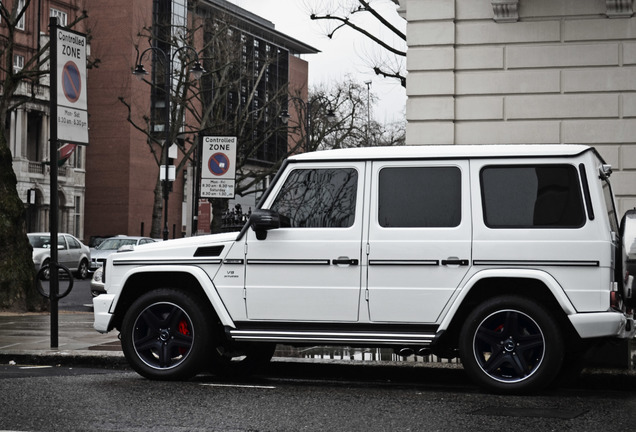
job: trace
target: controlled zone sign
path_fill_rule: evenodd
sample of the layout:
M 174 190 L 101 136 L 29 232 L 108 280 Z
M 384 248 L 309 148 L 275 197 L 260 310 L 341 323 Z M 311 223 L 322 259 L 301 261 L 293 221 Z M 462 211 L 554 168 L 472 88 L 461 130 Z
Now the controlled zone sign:
M 202 160 L 200 197 L 205 198 L 234 198 L 235 192 L 235 182 L 237 141 L 237 137 L 217 136 L 206 136 L 202 138 Z
M 57 117 L 58 137 L 60 141 L 70 142 L 78 144 L 88 144 L 88 118 L 87 114 L 86 61 L 87 44 L 85 35 L 56 27 L 55 35 L 57 60 L 56 66 L 57 101 L 58 111 Z

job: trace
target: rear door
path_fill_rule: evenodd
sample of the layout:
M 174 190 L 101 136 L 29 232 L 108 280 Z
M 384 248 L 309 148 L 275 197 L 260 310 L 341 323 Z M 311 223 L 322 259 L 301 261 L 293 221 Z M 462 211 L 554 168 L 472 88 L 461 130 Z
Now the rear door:
M 394 161 L 374 162 L 372 166 L 372 182 L 368 244 L 368 281 L 367 292 L 370 320 L 375 322 L 434 323 L 469 269 L 471 257 L 471 237 L 472 233 L 470 209 L 469 164 L 465 160 L 453 161 Z

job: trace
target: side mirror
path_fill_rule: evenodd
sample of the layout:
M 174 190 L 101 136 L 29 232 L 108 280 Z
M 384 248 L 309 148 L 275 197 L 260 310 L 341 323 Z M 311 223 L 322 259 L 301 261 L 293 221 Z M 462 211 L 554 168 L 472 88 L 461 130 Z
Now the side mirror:
M 280 221 L 281 217 L 277 212 L 267 209 L 256 209 L 251 214 L 249 220 L 250 227 L 255 231 L 258 240 L 266 240 L 268 230 L 280 228 L 281 224 Z

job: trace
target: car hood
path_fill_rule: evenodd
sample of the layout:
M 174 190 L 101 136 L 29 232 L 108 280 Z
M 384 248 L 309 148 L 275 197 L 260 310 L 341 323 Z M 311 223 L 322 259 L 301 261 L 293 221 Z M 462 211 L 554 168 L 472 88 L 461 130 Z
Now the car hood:
M 120 262 L 135 260 L 164 260 L 168 259 L 173 260 L 177 263 L 181 260 L 190 260 L 194 257 L 218 257 L 225 254 L 231 245 L 238 237 L 238 232 L 225 233 L 191 237 L 152 243 L 137 246 L 131 251 L 123 251 L 109 255 L 109 260 Z

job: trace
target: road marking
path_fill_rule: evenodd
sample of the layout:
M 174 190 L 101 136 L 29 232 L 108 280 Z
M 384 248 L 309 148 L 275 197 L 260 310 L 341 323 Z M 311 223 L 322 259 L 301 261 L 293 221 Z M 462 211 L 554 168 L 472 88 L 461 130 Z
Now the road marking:
M 15 343 L 13 344 L 12 344 L 0 347 L 0 350 L 15 346 L 20 345 L 20 343 Z
M 40 366 L 21 366 L 18 368 L 24 370 L 29 369 L 37 369 L 52 368 L 52 366 L 48 365 L 42 365 Z
M 245 388 L 262 389 L 274 389 L 277 387 L 271 386 L 247 385 L 229 384 L 205 383 L 200 384 L 204 386 L 223 387 Z

